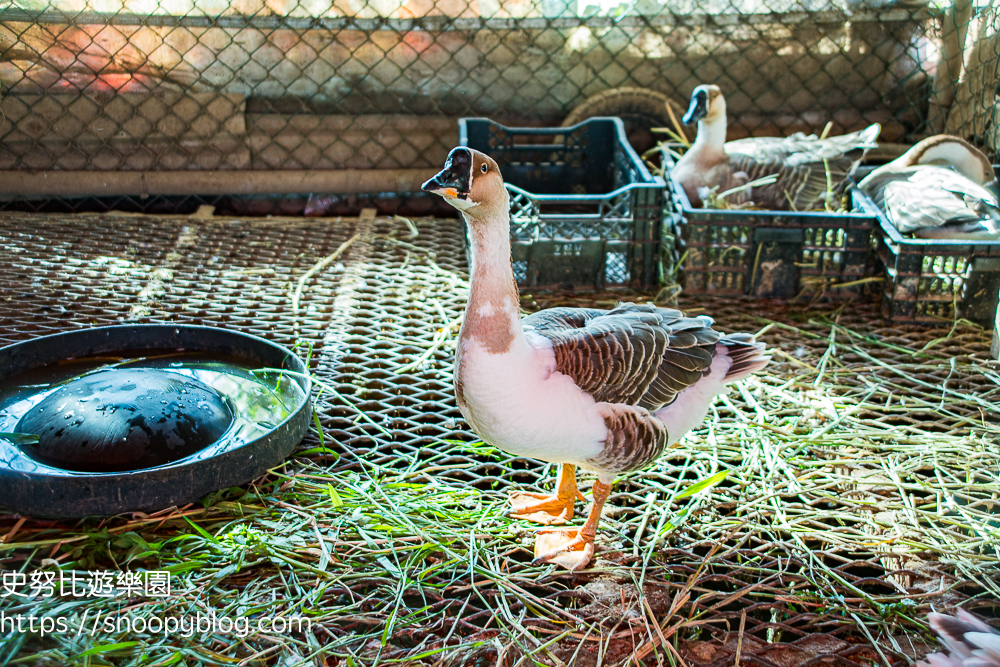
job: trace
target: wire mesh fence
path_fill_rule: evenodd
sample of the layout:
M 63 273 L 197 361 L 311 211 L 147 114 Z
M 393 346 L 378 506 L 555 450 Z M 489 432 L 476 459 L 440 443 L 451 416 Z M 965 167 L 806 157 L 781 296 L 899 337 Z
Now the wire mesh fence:
M 198 664 L 504 666 L 524 665 L 687 665 L 691 667 L 906 667 L 935 645 L 921 620 L 927 612 L 962 606 L 995 622 L 1000 613 L 996 499 L 1000 493 L 998 378 L 988 359 L 989 335 L 971 325 L 882 326 L 873 305 L 768 303 L 732 297 L 681 297 L 684 310 L 716 316 L 725 331 L 758 331 L 775 356 L 765 373 L 718 400 L 705 424 L 651 468 L 618 479 L 601 523 L 595 566 L 577 574 L 531 565 L 534 526 L 505 517 L 508 488 L 551 489 L 552 468 L 487 447 L 468 429 L 455 402 L 451 378 L 457 325 L 469 288 L 462 226 L 454 220 L 334 219 L 193 219 L 185 217 L 27 215 L 0 213 L 0 261 L 19 267 L 0 276 L 0 345 L 81 327 L 128 323 L 205 324 L 235 328 L 308 351 L 315 379 L 331 387 L 314 402 L 318 427 L 286 463 L 247 487 L 224 490 L 202 502 L 162 512 L 76 522 L 0 514 L 0 567 L 25 572 L 55 563 L 68 570 L 172 570 L 172 599 L 0 596 L 0 613 L 68 616 L 74 629 L 97 613 L 135 618 L 201 612 L 222 616 L 309 615 L 310 631 L 259 631 L 245 637 L 145 633 L 24 633 L 0 627 L 0 663 L 46 666 L 75 664 L 84 650 L 104 650 L 99 664 Z M 621 294 L 588 297 L 524 296 L 527 309 L 563 305 L 607 307 Z M 290 297 L 303 274 L 354 239 L 337 260 L 311 277 L 298 303 Z M 723 470 L 728 478 L 692 497 L 680 493 Z
M 401 169 L 437 167 L 457 140 L 457 117 L 486 116 L 513 125 L 554 125 L 587 112 L 622 114 L 640 128 L 638 142 L 650 140 L 641 130 L 667 124 L 666 99 L 681 107 L 696 84 L 714 82 L 727 94 L 731 137 L 821 130 L 830 121 L 839 132 L 881 122 L 883 142 L 899 142 L 948 129 L 996 151 L 1000 10 L 984 0 L 948 0 L 944 3 L 822 0 L 726 0 L 669 2 L 645 0 L 265 0 L 0 0 L 0 170 L 201 170 Z M 583 107 L 593 96 L 623 88 L 636 90 Z

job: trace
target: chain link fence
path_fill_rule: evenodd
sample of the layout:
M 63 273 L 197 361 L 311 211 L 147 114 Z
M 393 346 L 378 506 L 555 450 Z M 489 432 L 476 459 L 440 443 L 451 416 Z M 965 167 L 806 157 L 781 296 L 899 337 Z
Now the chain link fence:
M 275 170 L 414 169 L 438 167 L 458 138 L 456 118 L 483 115 L 511 125 L 557 125 L 588 99 L 612 89 L 633 88 L 684 107 L 690 91 L 699 83 L 716 82 L 727 95 L 731 138 L 820 130 L 830 121 L 837 133 L 881 122 L 883 142 L 903 142 L 945 130 L 966 136 L 996 155 L 1000 10 L 989 0 L 945 0 L 946 5 L 875 0 L 684 0 L 663 4 L 654 0 L 145 0 L 0 0 L 0 170 Z M 626 101 L 618 112 L 647 127 L 667 123 L 665 108 L 640 113 Z

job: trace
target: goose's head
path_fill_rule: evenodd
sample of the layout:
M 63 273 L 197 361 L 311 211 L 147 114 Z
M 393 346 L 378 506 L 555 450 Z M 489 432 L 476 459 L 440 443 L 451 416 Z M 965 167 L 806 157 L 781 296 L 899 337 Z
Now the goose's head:
M 715 85 L 700 85 L 693 90 L 688 110 L 681 120 L 686 124 L 691 125 L 703 119 L 710 123 L 721 118 L 725 123 L 726 111 L 725 100 L 719 87 Z
M 437 174 L 422 185 L 422 190 L 440 195 L 448 203 L 465 214 L 469 219 L 476 220 L 496 212 L 498 206 L 505 214 L 509 207 L 509 200 L 497 163 L 490 157 L 476 150 L 465 147 L 455 147 L 449 154 L 443 169 Z
M 910 167 L 918 165 L 941 165 L 950 166 L 966 177 L 980 185 L 987 185 L 996 180 L 996 176 L 988 158 L 980 150 L 960 137 L 948 135 L 937 135 L 920 141 L 890 164 L 901 167 Z

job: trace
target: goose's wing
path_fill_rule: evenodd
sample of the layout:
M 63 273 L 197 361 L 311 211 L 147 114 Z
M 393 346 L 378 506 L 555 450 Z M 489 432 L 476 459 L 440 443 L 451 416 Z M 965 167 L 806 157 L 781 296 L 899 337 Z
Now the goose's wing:
M 957 238 L 970 235 L 988 237 L 1000 233 L 1000 209 L 996 198 L 990 191 L 953 170 L 945 167 L 923 165 L 912 167 L 881 170 L 862 181 L 862 187 L 883 210 L 888 220 L 902 233 L 918 233 L 922 235 L 943 238 Z
M 928 616 L 929 624 L 938 636 L 948 653 L 931 653 L 924 660 L 917 663 L 918 667 L 1000 667 L 1000 634 L 995 630 L 964 610 L 959 610 L 956 617 L 931 612 Z
M 554 308 L 541 311 L 523 319 L 525 331 L 533 331 L 546 339 L 552 346 L 557 370 L 573 379 L 578 386 L 598 401 L 638 406 L 654 410 L 672 401 L 678 392 L 694 384 L 709 371 L 720 334 L 711 328 L 712 320 L 707 317 L 684 317 L 679 311 L 645 305 L 623 304 L 610 311 L 590 309 Z
M 757 206 L 770 209 L 781 209 L 810 210 L 825 194 L 831 184 L 836 192 L 846 179 L 854 162 L 846 158 L 815 162 L 796 160 L 785 160 L 775 157 L 766 161 L 739 154 L 730 154 L 729 161 L 731 171 L 745 173 L 748 183 L 774 174 L 777 178 L 772 184 L 754 187 L 752 193 L 745 193 L 738 201 L 752 200 Z M 827 170 L 830 175 L 828 183 Z
M 733 172 L 746 172 L 749 182 L 774 174 L 777 178 L 773 184 L 754 188 L 754 192 L 742 199 L 752 198 L 758 205 L 770 208 L 806 210 L 814 207 L 819 200 L 826 198 L 827 190 L 839 191 L 854 167 L 868 149 L 874 146 L 880 127 L 876 124 L 861 131 L 824 139 L 800 133 L 784 138 L 751 138 L 727 142 L 725 149 Z
M 726 142 L 723 147 L 728 156 L 736 154 L 745 156 L 755 160 L 766 162 L 776 159 L 781 159 L 789 153 L 788 138 L 778 137 L 750 137 Z
M 740 154 L 763 162 L 778 161 L 790 162 L 794 164 L 834 159 L 844 156 L 858 161 L 867 150 L 875 147 L 880 128 L 879 124 L 874 124 L 863 130 L 821 139 L 815 135 L 806 135 L 800 132 L 787 137 L 753 137 L 727 142 L 723 147 L 728 154 Z

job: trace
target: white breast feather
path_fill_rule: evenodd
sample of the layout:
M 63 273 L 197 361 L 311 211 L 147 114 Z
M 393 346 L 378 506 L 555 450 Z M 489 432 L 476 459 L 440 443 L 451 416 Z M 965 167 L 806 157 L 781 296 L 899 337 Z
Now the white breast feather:
M 606 427 L 593 398 L 584 392 L 567 376 L 555 371 L 555 360 L 549 340 L 529 330 L 524 338 L 517 338 L 509 351 L 502 354 L 491 354 L 473 338 L 462 342 L 463 395 L 467 404 L 466 417 L 484 441 L 512 454 L 554 462 L 581 463 L 600 452 L 606 435 Z

